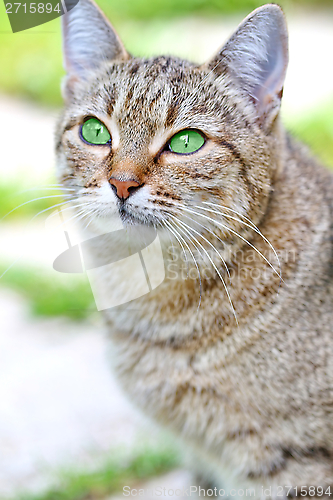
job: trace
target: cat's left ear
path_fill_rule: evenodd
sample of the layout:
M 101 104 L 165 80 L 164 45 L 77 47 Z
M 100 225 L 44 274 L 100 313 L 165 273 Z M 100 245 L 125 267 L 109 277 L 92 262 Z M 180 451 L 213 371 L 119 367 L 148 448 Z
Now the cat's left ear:
M 208 68 L 219 74 L 227 72 L 235 83 L 242 94 L 253 102 L 258 119 L 262 124 L 268 116 L 272 120 L 279 110 L 288 61 L 288 36 L 286 22 L 281 8 L 275 4 L 268 4 L 253 11 L 241 24 L 229 40 L 213 59 L 208 64 Z
M 76 80 L 85 80 L 102 63 L 106 61 L 119 60 L 125 60 L 130 58 L 119 37 L 110 23 L 103 13 L 93 0 L 79 0 L 77 4 L 69 10 L 62 17 L 63 46 L 64 60 L 64 64 L 67 74 L 63 91 L 65 99 L 72 92 L 72 88 Z M 71 0 L 65 3 L 68 6 Z

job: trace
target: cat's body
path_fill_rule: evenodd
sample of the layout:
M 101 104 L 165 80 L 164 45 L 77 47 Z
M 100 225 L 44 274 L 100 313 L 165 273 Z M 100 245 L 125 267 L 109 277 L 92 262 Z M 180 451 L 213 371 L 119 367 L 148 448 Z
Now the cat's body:
M 185 278 L 177 269 L 176 280 L 169 275 L 159 287 L 137 301 L 134 310 L 105 310 L 105 315 L 110 333 L 115 369 L 124 388 L 144 411 L 176 432 L 209 466 L 217 486 L 226 490 L 255 487 L 257 496 L 263 495 L 261 486 L 330 487 L 333 496 L 333 194 L 333 176 L 312 161 L 306 149 L 289 138 L 279 122 L 278 112 L 287 60 L 286 34 L 280 9 L 270 5 L 249 17 L 215 59 L 202 67 L 166 56 L 149 60 L 131 59 L 96 7 L 87 0 L 81 0 L 80 16 L 73 10 L 65 24 L 68 78 L 66 89 L 67 107 L 59 125 L 57 150 L 60 177 L 66 186 L 85 196 L 96 215 L 88 227 L 93 237 L 118 209 L 125 224 L 139 223 L 158 226 L 166 263 L 170 254 L 170 234 L 178 257 L 186 251 L 189 260 L 197 245 L 199 270 L 204 264 L 211 272 L 200 279 Z M 179 155 L 163 147 L 175 133 L 184 130 L 199 130 L 206 143 L 194 153 Z M 112 143 L 88 145 L 81 140 L 84 117 L 96 117 L 111 131 Z M 80 36 L 80 17 L 90 20 L 87 28 L 100 32 L 102 58 Z M 126 278 L 99 269 L 99 287 L 104 292 L 126 283 Z M 317 490 L 304 490 L 302 497 L 321 496 Z M 97 245 L 92 251 L 101 256 L 109 251 Z M 272 40 L 272 56 L 263 54 Z M 252 57 L 251 63 L 241 64 L 245 58 Z
M 184 290 L 164 285 L 146 297 L 140 312 L 111 314 L 110 330 L 114 350 L 114 362 L 121 382 L 133 400 L 145 411 L 178 432 L 202 456 L 211 463 L 215 476 L 225 490 L 257 487 L 257 495 L 263 485 L 324 486 L 333 483 L 333 448 L 332 387 L 333 373 L 332 352 L 333 298 L 332 259 L 332 178 L 325 172 L 316 172 L 307 157 L 287 146 L 288 156 L 286 167 L 276 181 L 265 220 L 260 229 L 279 252 L 284 282 L 280 285 L 273 272 L 266 282 L 248 278 L 245 287 L 244 280 L 234 279 L 231 293 L 240 328 L 224 326 L 225 318 L 229 313 L 224 291 L 220 283 L 203 290 L 201 306 L 197 315 L 198 288 L 183 298 Z M 253 240 L 259 250 L 265 251 L 259 236 Z M 242 269 L 253 269 L 254 263 L 251 257 Z M 259 256 L 254 268 L 262 270 L 263 263 Z M 246 251 L 241 256 L 246 263 Z M 155 318 L 149 324 L 146 318 Z

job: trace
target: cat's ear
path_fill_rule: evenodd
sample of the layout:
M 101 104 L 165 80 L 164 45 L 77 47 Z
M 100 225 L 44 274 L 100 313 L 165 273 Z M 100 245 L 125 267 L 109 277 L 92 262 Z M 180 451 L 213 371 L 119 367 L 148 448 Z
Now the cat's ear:
M 65 96 L 71 92 L 71 88 L 76 80 L 85 80 L 103 61 L 120 60 L 126 60 L 130 57 L 123 45 L 114 29 L 98 6 L 91 0 L 79 0 L 79 2 L 69 10 L 62 17 L 64 64 L 67 75 L 65 82 L 64 89 Z
M 261 7 L 252 12 L 240 25 L 236 31 L 215 57 L 208 63 L 208 67 L 219 73 L 226 71 L 237 84 L 240 91 L 254 103 L 258 117 L 262 122 L 267 115 L 271 116 L 278 113 L 288 61 L 288 37 L 287 28 L 283 12 L 277 4 L 269 4 Z

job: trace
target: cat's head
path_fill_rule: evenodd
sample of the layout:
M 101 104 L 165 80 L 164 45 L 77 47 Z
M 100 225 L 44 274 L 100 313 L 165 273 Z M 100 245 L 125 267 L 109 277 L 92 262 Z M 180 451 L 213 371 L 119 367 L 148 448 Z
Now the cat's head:
M 115 214 L 120 214 L 124 223 L 140 223 L 157 226 L 176 233 L 183 239 L 199 238 L 199 234 L 209 238 L 212 231 L 225 239 L 231 234 L 226 227 L 244 235 L 250 226 L 238 221 L 241 216 L 250 218 L 256 225 L 265 211 L 281 152 L 280 130 L 278 116 L 288 57 L 286 26 L 281 8 L 273 4 L 261 7 L 248 16 L 214 58 L 204 64 L 198 65 L 175 57 L 137 58 L 128 53 L 105 16 L 91 0 L 80 0 L 77 6 L 63 16 L 64 52 L 67 75 L 63 88 L 66 106 L 58 127 L 57 138 L 58 173 L 61 182 L 83 197 L 88 215 L 105 222 Z M 224 213 L 224 226 L 218 227 L 210 218 L 218 219 L 217 212 Z

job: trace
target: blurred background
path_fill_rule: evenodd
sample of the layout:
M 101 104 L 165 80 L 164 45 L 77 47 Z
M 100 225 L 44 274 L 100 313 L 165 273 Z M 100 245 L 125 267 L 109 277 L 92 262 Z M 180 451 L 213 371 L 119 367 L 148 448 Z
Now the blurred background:
M 106 356 L 107 347 L 88 281 L 84 275 L 68 276 L 52 272 L 52 264 L 45 250 L 45 219 L 52 211 L 51 207 L 64 201 L 55 185 L 53 145 L 55 124 L 61 105 L 60 82 L 64 72 L 62 66 L 60 20 L 55 20 L 32 29 L 12 34 L 3 3 L 0 3 L 0 172 L 0 431 L 0 498 L 18 500 L 72 500 L 120 498 L 123 485 L 139 486 L 156 484 L 176 488 L 189 484 L 190 477 L 182 465 L 181 453 L 171 438 L 153 427 L 122 395 L 108 367 Z M 328 168 L 333 168 L 333 0 L 285 0 L 280 2 L 287 16 L 290 35 L 290 62 L 285 88 L 282 111 L 283 121 L 292 134 L 306 142 Z M 164 53 L 182 56 L 201 63 L 217 50 L 249 12 L 263 3 L 255 0 L 98 0 L 99 4 L 107 14 L 130 52 L 135 55 L 146 56 Z M 163 473 L 162 479 L 153 479 Z

